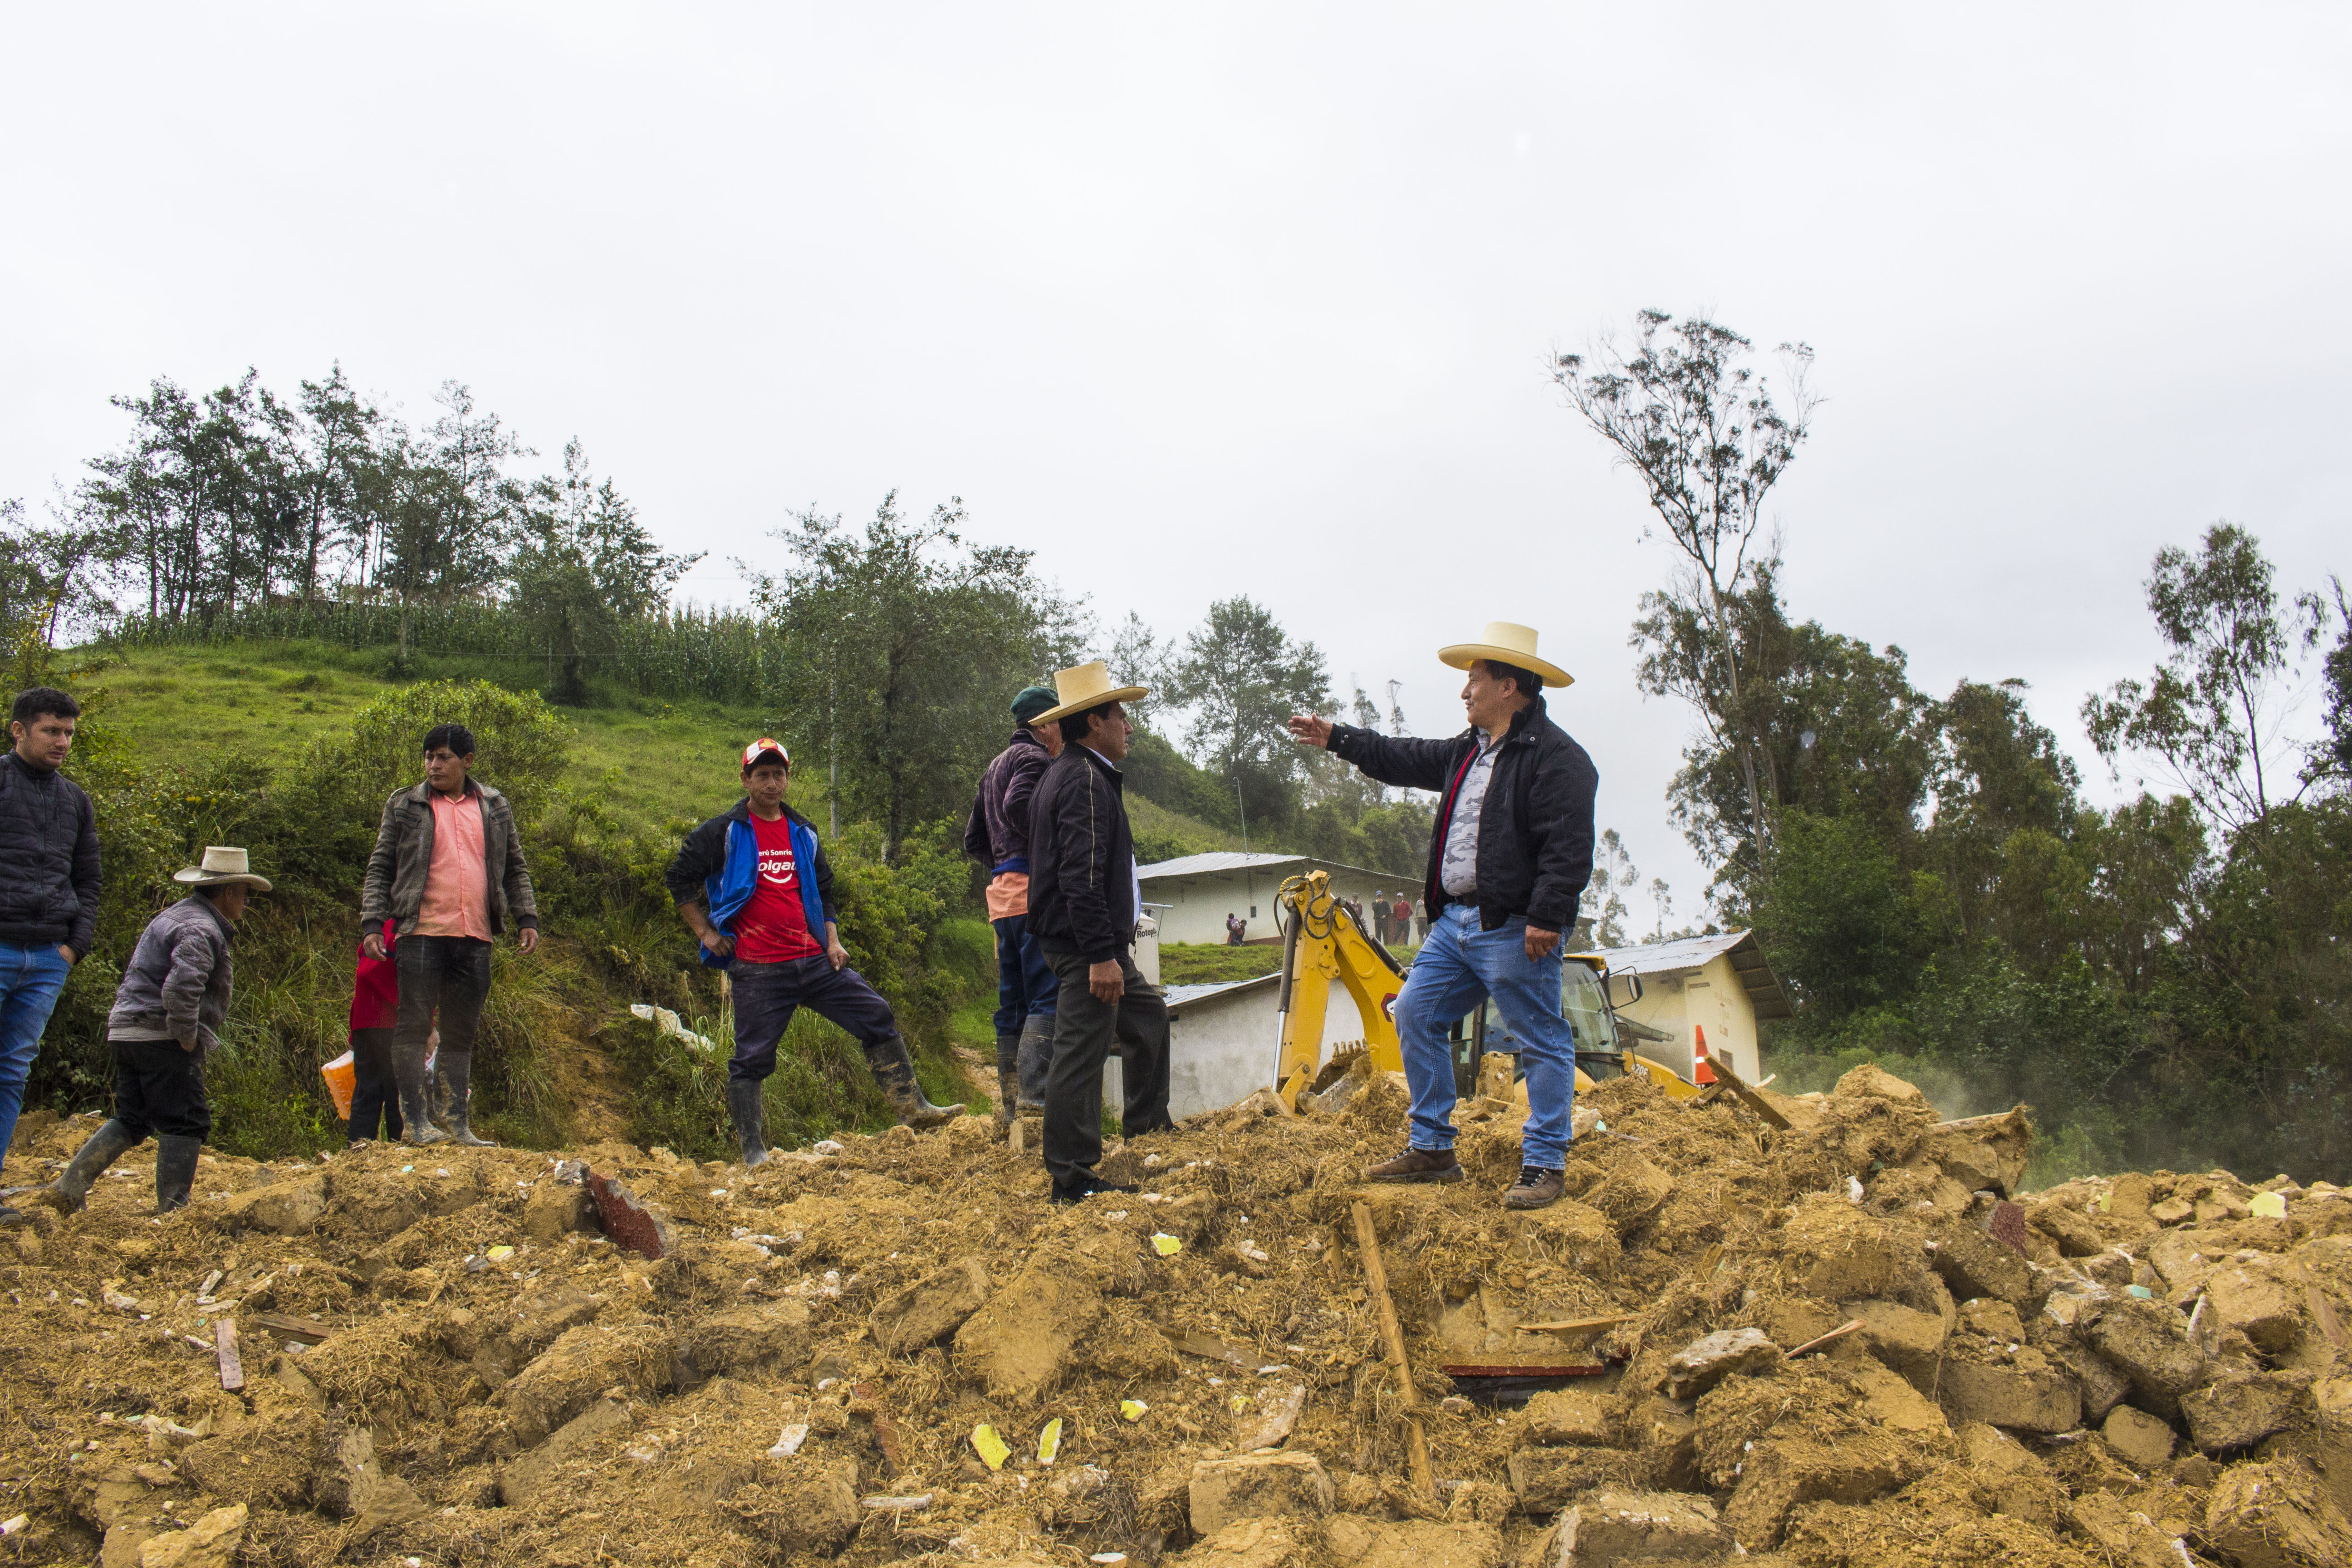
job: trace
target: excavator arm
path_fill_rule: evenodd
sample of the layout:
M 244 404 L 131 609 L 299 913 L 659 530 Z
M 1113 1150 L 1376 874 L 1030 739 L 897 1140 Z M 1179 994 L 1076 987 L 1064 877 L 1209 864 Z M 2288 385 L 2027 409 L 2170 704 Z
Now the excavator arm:
M 1403 984 L 1403 973 L 1382 947 L 1367 936 L 1332 893 L 1328 873 L 1319 870 L 1286 879 L 1276 893 L 1276 909 L 1286 918 L 1285 962 L 1280 996 L 1281 1037 L 1274 1092 L 1285 1111 L 1296 1111 L 1299 1096 L 1316 1077 L 1328 1008 L 1336 982 L 1353 1000 L 1363 1026 L 1362 1041 L 1375 1070 L 1401 1071 L 1403 1064 L 1392 1008 Z

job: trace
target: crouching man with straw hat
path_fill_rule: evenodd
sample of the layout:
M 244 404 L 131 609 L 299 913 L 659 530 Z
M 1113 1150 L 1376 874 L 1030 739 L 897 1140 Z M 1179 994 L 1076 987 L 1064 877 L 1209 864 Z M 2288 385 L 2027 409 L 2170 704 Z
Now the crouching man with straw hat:
M 1037 784 L 1030 803 L 1028 924 L 1059 981 L 1052 1058 L 1046 1086 L 1043 1143 L 1055 1204 L 1075 1204 L 1096 1193 L 1136 1191 L 1098 1179 L 1103 1068 L 1114 1046 L 1121 1056 L 1125 1100 L 1121 1131 L 1129 1138 L 1174 1126 L 1168 1113 L 1170 1026 L 1164 992 L 1143 976 L 1131 952 L 1142 909 L 1120 768 L 1133 731 L 1122 704 L 1148 694 L 1144 687 L 1114 687 L 1105 663 L 1097 661 L 1056 674 L 1057 706 L 1036 715 L 1036 722 L 1059 721 L 1064 746 Z
M 174 879 L 193 891 L 152 918 L 137 941 L 109 1016 L 108 1034 L 115 1066 L 113 1116 L 85 1142 L 56 1182 L 39 1193 L 37 1199 L 65 1214 L 82 1210 L 94 1180 L 122 1154 L 152 1134 L 158 1142 L 155 1180 L 158 1214 L 183 1208 L 188 1201 L 202 1143 L 213 1124 L 202 1075 L 203 1058 L 214 1047 L 229 1006 L 233 984 L 230 942 L 253 890 L 270 891 L 270 882 L 251 873 L 246 848 L 211 846 L 198 866 L 176 872 Z
M 1288 721 L 1295 740 L 1328 749 L 1381 784 L 1437 791 L 1441 795 L 1426 870 L 1428 932 L 1394 1008 L 1412 1102 L 1408 1148 L 1364 1173 L 1370 1181 L 1460 1181 L 1451 1115 L 1456 1096 L 1449 1026 L 1490 997 L 1517 1041 L 1531 1108 L 1523 1130 L 1522 1172 L 1503 1200 L 1511 1208 L 1540 1208 L 1562 1195 L 1575 1073 L 1574 1038 L 1562 1014 L 1562 934 L 1573 928 L 1591 868 L 1596 770 L 1585 751 L 1549 719 L 1542 686 L 1566 687 L 1573 678 L 1538 656 L 1536 632 L 1510 623 L 1489 623 L 1481 641 L 1440 648 L 1441 660 L 1469 674 L 1462 694 L 1471 728 L 1448 741 L 1391 737 L 1305 715 Z

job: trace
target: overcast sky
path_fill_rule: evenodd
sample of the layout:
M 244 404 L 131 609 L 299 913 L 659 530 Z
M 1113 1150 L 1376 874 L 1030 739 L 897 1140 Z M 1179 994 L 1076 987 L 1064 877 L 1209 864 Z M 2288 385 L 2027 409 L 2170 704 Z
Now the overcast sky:
M 1247 592 L 1370 688 L 1396 678 L 1419 733 L 1458 726 L 1457 682 L 1433 654 L 1494 618 L 1528 622 L 1579 681 L 1552 708 L 1601 768 L 1601 813 L 1693 916 L 1705 879 L 1664 811 L 1688 715 L 1634 690 L 1626 636 L 1638 595 L 1669 572 L 1635 482 L 1557 402 L 1546 363 L 1645 306 L 1710 312 L 1759 342 L 1809 342 L 1828 403 L 1775 502 L 1795 612 L 1908 654 L 1923 688 L 2015 676 L 2107 794 L 2074 716 L 2083 696 L 2158 656 L 2140 592 L 2153 552 L 2226 516 L 2256 531 L 2289 586 L 2318 586 L 2346 561 L 2352 14 L 2340 6 L 1181 5 L 32 5 L 0 9 L 0 494 L 40 501 L 125 429 L 105 400 L 162 375 L 208 387 L 252 367 L 281 389 L 332 363 L 422 421 L 443 377 L 463 379 L 551 461 L 575 434 L 670 546 L 712 552 L 688 587 L 701 600 L 740 599 L 727 557 L 779 563 L 766 531 L 798 506 L 864 514 L 893 486 L 914 510 L 961 495 L 977 539 L 1023 543 L 1109 628 L 1131 608 L 1170 634 L 1198 623 L 1212 598 Z

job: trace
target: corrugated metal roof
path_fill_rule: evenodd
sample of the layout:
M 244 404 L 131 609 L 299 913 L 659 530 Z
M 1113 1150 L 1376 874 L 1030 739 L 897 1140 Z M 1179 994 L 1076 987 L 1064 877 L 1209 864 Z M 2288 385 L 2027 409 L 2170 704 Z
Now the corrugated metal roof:
M 1137 868 L 1138 879 L 1148 882 L 1159 879 L 1208 876 L 1244 870 L 1268 869 L 1295 866 L 1349 872 L 1407 883 L 1415 881 L 1404 873 L 1383 871 L 1299 855 L 1221 851 L 1188 856 Z
M 1601 951 L 1612 973 L 1630 971 L 1644 974 L 1676 974 L 1698 970 L 1717 956 L 1727 954 L 1760 1020 L 1792 1016 L 1793 1007 L 1749 930 L 1731 931 Z
M 1213 996 L 1277 984 L 1280 978 L 1279 974 L 1269 974 L 1241 981 L 1173 985 L 1166 987 L 1166 1001 L 1171 1014 L 1187 1005 Z

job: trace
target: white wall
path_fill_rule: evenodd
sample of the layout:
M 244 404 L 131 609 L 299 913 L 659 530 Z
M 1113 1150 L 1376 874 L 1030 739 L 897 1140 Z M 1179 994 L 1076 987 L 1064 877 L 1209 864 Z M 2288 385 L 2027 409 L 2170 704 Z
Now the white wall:
M 1739 1077 L 1752 1084 L 1765 1076 L 1752 1004 L 1727 954 L 1718 954 L 1698 969 L 1672 975 L 1644 974 L 1643 999 L 1622 1010 L 1623 1015 L 1673 1036 L 1673 1044 L 1637 1045 L 1636 1051 L 1689 1078 L 1694 1068 L 1695 1050 L 1694 1025 L 1704 1027 L 1711 1057 L 1727 1058 Z
M 1283 879 L 1305 868 L 1294 865 L 1248 872 L 1233 871 L 1179 878 L 1154 878 L 1143 882 L 1145 900 L 1171 906 L 1161 913 L 1162 942 L 1220 944 L 1225 941 L 1224 917 L 1230 910 L 1249 920 L 1247 936 L 1252 941 L 1278 935 L 1274 918 L 1275 896 Z M 1369 923 L 1370 895 L 1377 887 L 1392 901 L 1403 879 L 1349 871 L 1333 871 L 1331 877 L 1335 892 L 1364 900 Z M 1411 898 L 1419 899 L 1418 883 L 1406 885 Z M 1258 912 L 1254 919 L 1247 913 L 1254 904 Z

